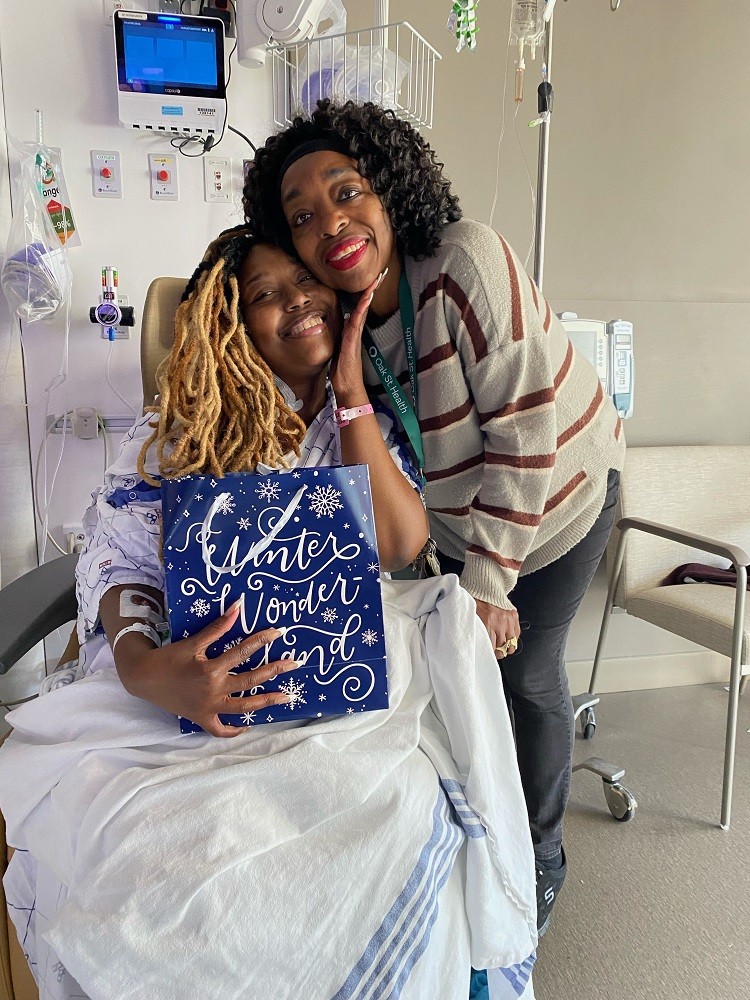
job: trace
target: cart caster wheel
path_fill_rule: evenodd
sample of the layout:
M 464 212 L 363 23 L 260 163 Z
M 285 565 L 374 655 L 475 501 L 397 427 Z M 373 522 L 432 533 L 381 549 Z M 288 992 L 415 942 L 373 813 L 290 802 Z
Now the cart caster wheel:
M 637 806 L 637 802 L 634 796 L 618 782 L 610 782 L 603 779 L 604 792 L 610 812 L 618 822 L 629 822 L 633 818 Z
M 594 711 L 592 708 L 588 708 L 581 714 L 581 726 L 582 736 L 584 740 L 589 740 L 593 738 L 596 730 L 596 721 Z

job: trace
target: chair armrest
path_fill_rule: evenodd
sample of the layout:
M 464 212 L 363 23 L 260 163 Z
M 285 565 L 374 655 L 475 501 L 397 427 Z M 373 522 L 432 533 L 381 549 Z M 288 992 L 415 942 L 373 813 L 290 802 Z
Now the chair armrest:
M 700 550 L 730 559 L 736 569 L 750 566 L 750 555 L 738 546 L 702 535 L 643 519 L 632 517 L 624 517 L 617 522 L 617 528 L 623 532 L 631 528 L 643 531 L 679 543 L 689 545 Z
M 75 585 L 75 567 L 79 555 L 73 554 L 58 558 L 27 573 L 0 590 L 0 675 L 5 673 L 27 652 L 58 627 L 75 619 L 77 612 Z

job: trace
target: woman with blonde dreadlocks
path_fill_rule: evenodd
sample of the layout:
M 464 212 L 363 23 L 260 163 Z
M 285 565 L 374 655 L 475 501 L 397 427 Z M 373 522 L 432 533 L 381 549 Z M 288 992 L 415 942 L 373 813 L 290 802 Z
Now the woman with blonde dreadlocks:
M 15 730 L 0 750 L 0 805 L 15 852 L 4 881 L 9 906 L 44 1000 L 196 1000 L 219 995 L 228 999 L 391 1000 L 467 1000 L 471 964 L 496 971 L 491 1000 L 534 1000 L 530 979 L 536 935 L 532 852 L 509 721 L 497 725 L 505 704 L 491 644 L 456 577 L 382 582 L 390 707 L 381 711 L 238 729 L 223 726 L 219 712 L 248 712 L 287 700 L 287 695 L 246 692 L 234 668 L 278 633 L 266 629 L 212 659 L 205 652 L 236 621 L 235 607 L 192 637 L 160 645 L 165 598 L 160 539 L 160 480 L 181 475 L 368 463 L 381 567 L 389 571 L 411 563 L 428 539 L 418 477 L 396 441 L 390 416 L 373 413 L 362 384 L 361 331 L 377 280 L 364 294 L 343 327 L 335 296 L 294 259 L 240 229 L 224 233 L 210 246 L 177 311 L 174 348 L 158 373 L 159 401 L 129 434 L 84 520 L 88 544 L 78 564 L 80 660 L 65 685 L 59 674 L 41 697 L 7 716 Z M 256 685 L 295 664 L 283 660 L 254 671 Z M 205 733 L 180 735 L 175 714 L 199 722 Z M 338 427 L 341 407 L 350 423 Z
M 143 631 L 119 632 L 133 623 L 132 604 L 147 602 L 159 620 L 164 620 L 163 564 L 155 544 L 160 535 L 160 477 L 269 470 L 299 465 L 370 464 L 380 563 L 385 571 L 401 570 L 417 556 L 427 539 L 426 517 L 412 466 L 393 438 L 393 422 L 386 412 L 366 413 L 339 429 L 333 420 L 335 408 L 369 407 L 362 376 L 360 340 L 371 289 L 348 319 L 342 339 L 342 319 L 335 294 L 281 249 L 255 241 L 246 226 L 222 234 L 210 246 L 187 287 L 176 316 L 174 348 L 157 375 L 159 402 L 134 428 L 117 461 L 111 487 L 100 492 L 85 521 L 92 534 L 77 569 L 85 641 L 100 624 L 114 647 L 116 667 L 126 690 L 170 712 L 193 720 L 215 736 L 236 737 L 241 730 L 221 723 L 219 712 L 228 712 L 229 698 L 244 690 L 240 678 L 227 672 L 270 639 L 267 632 L 259 633 L 225 656 L 208 661 L 204 651 L 235 623 L 236 607 L 192 637 L 161 648 Z M 289 699 L 283 694 L 233 698 L 231 713 L 253 712 Z M 129 550 L 142 559 L 136 573 L 119 556 Z M 264 668 L 269 675 L 298 666 L 285 660 Z M 341 338 L 341 348 L 329 377 L 329 365 Z M 134 548 L 136 534 L 144 532 L 144 544 Z M 138 595 L 122 599 L 139 582 Z

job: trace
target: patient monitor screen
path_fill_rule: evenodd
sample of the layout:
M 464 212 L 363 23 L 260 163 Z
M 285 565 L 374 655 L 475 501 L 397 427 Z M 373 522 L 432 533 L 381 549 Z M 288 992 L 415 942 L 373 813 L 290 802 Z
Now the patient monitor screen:
M 118 69 L 118 83 L 120 91 L 152 94 L 223 98 L 225 93 L 223 49 L 223 28 L 221 22 L 215 19 L 170 16 L 153 14 L 121 13 L 114 19 Z

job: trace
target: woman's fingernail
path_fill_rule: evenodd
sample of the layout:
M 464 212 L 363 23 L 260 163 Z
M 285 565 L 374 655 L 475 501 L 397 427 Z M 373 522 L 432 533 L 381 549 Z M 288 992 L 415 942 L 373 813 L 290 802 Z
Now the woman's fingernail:
M 284 665 L 281 672 L 288 672 L 297 669 L 301 666 L 301 663 L 297 661 L 289 660 L 287 661 L 282 661 Z
M 227 616 L 231 614 L 236 608 L 238 608 L 241 603 L 242 599 L 240 598 L 234 602 L 225 610 L 224 615 Z

